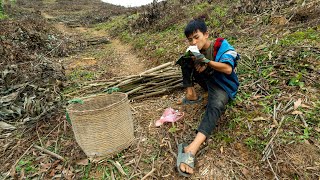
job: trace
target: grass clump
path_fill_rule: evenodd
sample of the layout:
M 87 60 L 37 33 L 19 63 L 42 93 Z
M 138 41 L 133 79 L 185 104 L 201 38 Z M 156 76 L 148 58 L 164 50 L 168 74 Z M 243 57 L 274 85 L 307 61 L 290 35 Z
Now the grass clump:
M 279 41 L 282 46 L 293 46 L 309 44 L 310 45 L 316 45 L 317 42 L 320 37 L 320 35 L 319 31 L 312 28 L 308 28 L 307 30 L 303 31 L 297 31 L 290 34 L 289 34 Z

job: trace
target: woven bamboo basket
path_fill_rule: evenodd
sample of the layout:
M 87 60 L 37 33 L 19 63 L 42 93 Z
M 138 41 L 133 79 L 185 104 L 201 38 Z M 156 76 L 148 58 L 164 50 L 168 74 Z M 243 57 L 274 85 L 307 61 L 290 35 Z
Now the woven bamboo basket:
M 77 142 L 88 157 L 95 157 L 99 156 L 108 157 L 118 153 L 129 146 L 134 139 L 134 132 L 132 116 L 127 95 L 124 93 L 120 93 L 116 93 L 99 95 L 92 97 L 82 98 L 84 104 L 72 104 L 67 107 L 67 111 L 71 120 L 74 133 Z

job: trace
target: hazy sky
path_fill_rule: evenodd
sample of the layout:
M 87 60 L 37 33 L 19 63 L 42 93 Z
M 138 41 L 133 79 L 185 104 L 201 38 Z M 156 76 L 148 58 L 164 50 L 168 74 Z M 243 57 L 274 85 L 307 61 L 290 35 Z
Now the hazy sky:
M 121 5 L 127 7 L 132 7 L 144 5 L 148 4 L 154 1 L 152 0 L 103 0 L 101 1 L 117 5 Z M 157 0 L 159 2 L 163 0 Z

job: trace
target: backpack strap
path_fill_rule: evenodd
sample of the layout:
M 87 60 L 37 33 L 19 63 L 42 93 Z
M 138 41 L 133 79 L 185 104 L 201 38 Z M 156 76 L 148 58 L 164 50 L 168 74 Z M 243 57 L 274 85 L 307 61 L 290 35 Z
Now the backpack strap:
M 222 37 L 218 38 L 217 38 L 214 44 L 213 51 L 213 55 L 214 61 L 215 61 L 217 53 L 219 50 L 223 41 L 224 41 L 224 38 L 220 38 Z M 239 54 L 236 52 L 232 50 L 231 52 L 230 50 L 230 54 L 235 57 L 234 61 L 235 65 L 234 63 L 234 67 L 237 67 L 237 61 L 241 59 Z
M 225 39 L 220 37 L 218 38 L 217 38 L 214 44 L 213 51 L 213 59 L 215 62 L 217 53 L 218 52 L 220 48 L 222 43 L 224 40 Z

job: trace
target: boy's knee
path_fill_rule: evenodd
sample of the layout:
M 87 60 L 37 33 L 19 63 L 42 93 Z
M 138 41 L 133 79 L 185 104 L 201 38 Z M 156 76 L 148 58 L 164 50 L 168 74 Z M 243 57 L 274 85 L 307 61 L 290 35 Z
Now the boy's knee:
M 215 100 L 208 101 L 208 104 L 210 104 L 210 108 L 215 109 L 222 111 L 225 109 L 226 105 L 226 103 L 222 100 L 217 99 Z

